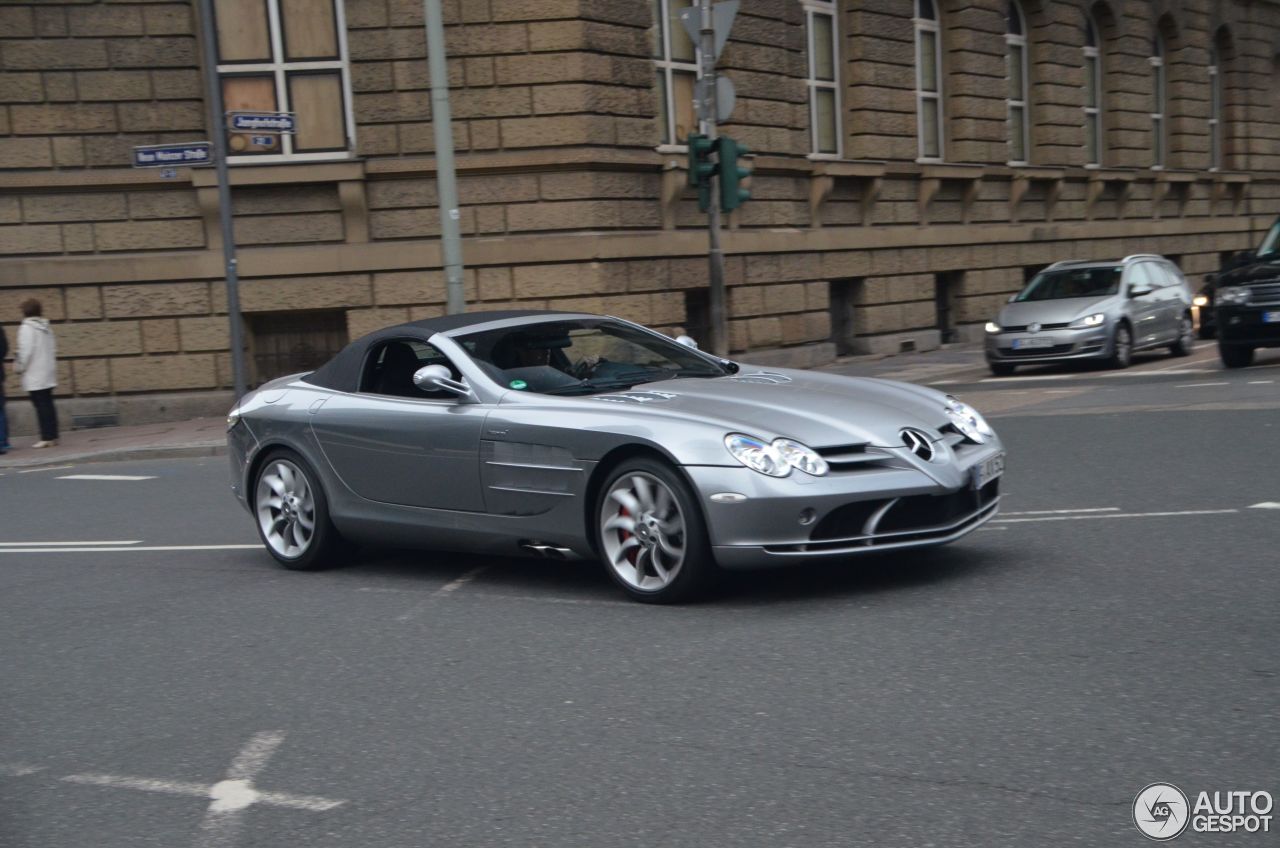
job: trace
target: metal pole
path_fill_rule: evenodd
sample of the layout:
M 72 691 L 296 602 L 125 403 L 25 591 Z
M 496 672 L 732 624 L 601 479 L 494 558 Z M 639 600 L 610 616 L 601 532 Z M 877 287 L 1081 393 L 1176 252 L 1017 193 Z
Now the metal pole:
M 234 392 L 235 400 L 239 400 L 247 392 L 243 337 L 243 324 L 238 293 L 238 269 L 227 164 L 226 122 L 221 87 L 216 69 L 217 55 L 212 4 L 213 0 L 200 1 L 202 47 L 206 64 L 206 87 L 209 112 L 209 127 L 217 176 L 221 234 L 223 246 Z
M 720 242 L 720 219 L 718 177 L 712 176 L 710 184 L 711 203 L 709 210 L 709 297 L 710 343 L 712 352 L 719 357 L 728 356 L 728 339 L 725 302 L 724 260 Z M 700 43 L 703 89 L 705 93 L 704 110 L 707 137 L 714 141 L 717 137 L 717 113 L 715 40 L 711 0 L 700 0 Z
M 448 314 L 462 313 L 466 310 L 458 203 L 443 23 L 440 0 L 423 0 L 431 90 L 432 119 L 436 151 L 438 201 L 441 225 L 441 246 L 446 282 L 447 301 L 446 310 Z

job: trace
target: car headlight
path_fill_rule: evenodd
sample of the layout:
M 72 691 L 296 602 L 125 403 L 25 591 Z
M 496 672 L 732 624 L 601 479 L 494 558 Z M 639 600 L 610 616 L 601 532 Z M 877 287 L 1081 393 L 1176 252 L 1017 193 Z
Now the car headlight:
M 228 414 L 226 418 L 227 431 L 232 430 L 239 422 L 241 417 L 238 409 L 233 409 Z
M 1070 329 L 1082 329 L 1100 326 L 1105 322 L 1105 313 L 1096 313 L 1075 320 L 1069 326 Z
M 1002 328 L 996 321 L 988 321 L 985 325 L 985 332 L 993 334 L 1002 332 Z
M 1245 304 L 1249 299 L 1249 289 L 1242 287 L 1224 287 L 1217 290 L 1216 295 L 1216 302 L 1219 304 Z
M 826 461 L 812 449 L 800 443 L 787 439 L 777 439 L 771 444 L 790 466 L 813 476 L 822 476 L 828 473 L 829 467 Z
M 954 397 L 948 395 L 945 409 L 950 420 L 957 430 L 969 440 L 978 444 L 983 444 L 994 435 L 994 431 L 979 412 L 967 404 L 960 401 Z
M 1193 299 L 1193 305 L 1197 307 L 1204 307 L 1208 305 L 1209 301 L 1208 297 L 1202 294 L 1200 295 L 1196 295 Z
M 775 477 L 786 477 L 793 467 L 773 444 L 744 434 L 733 433 L 725 436 L 724 443 L 729 452 L 742 464 L 758 472 Z

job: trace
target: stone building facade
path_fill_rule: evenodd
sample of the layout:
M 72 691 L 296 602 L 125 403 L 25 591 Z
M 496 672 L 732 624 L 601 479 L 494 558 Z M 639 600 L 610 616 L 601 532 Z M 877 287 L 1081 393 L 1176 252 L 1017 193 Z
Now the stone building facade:
M 725 130 L 755 153 L 752 199 L 729 217 L 724 235 L 732 349 L 756 360 L 815 365 L 845 353 L 923 348 L 971 335 L 1034 270 L 1057 259 L 1158 252 L 1175 257 L 1193 280 L 1218 266 L 1222 254 L 1250 246 L 1276 213 L 1280 184 L 1280 3 L 1269 0 L 745 0 L 719 65 L 735 82 L 739 101 Z M 229 108 L 290 109 L 299 115 L 299 134 L 289 140 L 231 136 L 235 221 L 252 378 L 270 376 L 377 327 L 444 311 L 422 0 L 216 0 L 219 57 L 201 57 L 194 3 L 164 0 L 0 0 L 0 319 L 13 341 L 21 299 L 40 297 L 59 337 L 63 413 L 143 420 L 225 407 L 231 379 L 216 188 L 212 169 L 134 170 L 128 166 L 133 145 L 208 139 L 203 74 L 219 74 Z M 693 129 L 688 102 L 697 65 L 676 17 L 689 0 L 444 0 L 469 308 L 542 307 L 599 311 L 697 335 L 706 322 L 706 223 L 686 185 L 682 138 Z

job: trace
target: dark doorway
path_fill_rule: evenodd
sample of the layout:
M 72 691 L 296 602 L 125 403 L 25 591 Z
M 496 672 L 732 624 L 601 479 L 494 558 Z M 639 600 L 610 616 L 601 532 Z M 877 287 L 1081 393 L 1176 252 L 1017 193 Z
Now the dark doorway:
M 317 310 L 313 311 L 262 313 L 248 315 L 253 372 L 251 376 L 254 384 L 259 385 L 277 377 L 299 372 L 313 370 L 327 361 L 347 344 L 348 340 L 345 310 Z
M 694 288 L 685 290 L 685 316 L 684 327 L 685 333 L 694 339 L 702 348 L 710 349 L 710 317 L 709 288 Z
M 862 299 L 863 285 L 863 278 L 847 278 L 829 281 L 829 302 L 831 337 L 836 347 L 836 352 L 839 357 L 856 353 L 856 337 L 855 310 Z
M 956 303 L 963 281 L 963 271 L 948 271 L 935 274 L 935 301 L 936 327 L 940 334 L 940 341 L 944 344 L 955 341 L 956 337 L 955 325 Z

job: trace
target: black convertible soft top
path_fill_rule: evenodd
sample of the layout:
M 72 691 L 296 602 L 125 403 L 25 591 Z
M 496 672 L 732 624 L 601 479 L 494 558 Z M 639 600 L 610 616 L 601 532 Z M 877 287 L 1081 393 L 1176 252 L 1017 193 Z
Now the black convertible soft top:
M 357 391 L 368 347 L 379 342 L 392 339 L 416 339 L 425 342 L 438 333 L 449 333 L 490 322 L 521 318 L 543 318 L 560 315 L 581 315 L 545 310 L 496 310 L 461 313 L 413 321 L 377 330 L 350 343 L 323 366 L 301 378 L 306 382 L 322 387 L 345 392 Z

